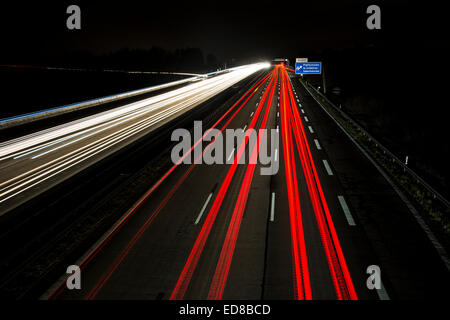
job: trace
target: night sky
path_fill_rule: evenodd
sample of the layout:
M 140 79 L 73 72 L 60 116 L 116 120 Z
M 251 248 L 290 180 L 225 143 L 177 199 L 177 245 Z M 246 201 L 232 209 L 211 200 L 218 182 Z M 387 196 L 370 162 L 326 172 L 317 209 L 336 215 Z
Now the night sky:
M 446 18 L 444 10 L 428 2 L 426 6 L 420 6 L 410 1 L 384 1 L 340 0 L 304 1 L 300 0 L 288 2 L 278 1 L 158 1 L 123 1 L 119 4 L 110 2 L 78 1 L 52 2 L 44 1 L 1 3 L 1 24 L 2 54 L 7 56 L 32 55 L 64 55 L 74 51 L 86 51 L 97 55 L 115 51 L 124 48 L 137 48 L 146 49 L 156 45 L 168 50 L 189 47 L 198 47 L 206 53 L 212 53 L 221 59 L 259 57 L 294 56 L 303 52 L 318 51 L 329 48 L 345 48 L 355 46 L 388 46 L 392 43 L 415 43 L 419 46 L 433 48 L 440 47 L 445 43 L 440 27 Z M 365 26 L 367 15 L 365 11 L 369 4 L 379 4 L 382 10 L 382 30 L 370 31 Z M 76 31 L 67 29 L 65 23 L 67 18 L 66 9 L 71 3 L 81 6 L 82 20 L 82 30 Z

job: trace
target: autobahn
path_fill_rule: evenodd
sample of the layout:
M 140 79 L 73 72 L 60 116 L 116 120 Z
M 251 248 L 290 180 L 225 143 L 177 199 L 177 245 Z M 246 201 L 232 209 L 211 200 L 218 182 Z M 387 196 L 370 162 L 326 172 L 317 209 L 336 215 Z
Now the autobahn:
M 233 160 L 221 165 L 189 164 L 175 163 L 107 233 L 73 264 L 81 266 L 82 290 L 66 290 L 64 274 L 41 298 L 46 299 L 330 299 L 346 300 L 371 299 L 446 298 L 445 287 L 449 282 L 449 274 L 433 247 L 414 220 L 407 207 L 383 178 L 319 108 L 293 75 L 278 64 L 242 96 L 238 96 L 211 128 L 225 129 L 273 129 L 280 133 L 280 144 L 275 153 L 281 167 L 275 175 L 260 175 L 261 164 L 237 164 L 246 150 L 250 158 L 258 152 L 247 138 L 224 158 Z M 367 285 L 367 267 L 378 265 L 382 272 L 382 289 L 370 290 Z M 10 149 L 15 156 L 23 154 Z
M 280 65 L 266 71 L 267 65 L 260 64 L 235 69 L 175 90 L 3 143 L 0 148 L 1 198 L 2 218 L 9 218 L 10 211 L 45 193 L 52 193 L 52 188 L 128 145 L 183 116 L 220 93 L 252 75 L 259 74 L 256 81 L 215 110 L 222 110 L 210 126 L 224 132 L 228 129 L 273 129 L 280 138 L 272 156 L 280 167 L 270 175 L 262 175 L 263 164 L 238 161 L 243 158 L 256 159 L 264 142 L 260 134 L 255 141 L 246 138 L 223 156 L 225 164 L 185 164 L 176 161 L 167 171 L 160 172 L 158 180 L 81 258 L 73 262 L 82 268 L 82 290 L 69 291 L 65 287 L 65 274 L 40 298 L 47 299 L 235 299 L 370 299 L 445 298 L 449 275 L 438 254 L 416 222 L 408 208 L 383 178 L 321 109 L 288 68 Z M 2 267 L 15 261 L 7 257 L 26 241 L 29 229 L 19 229 L 12 243 L 2 243 Z M 375 265 L 382 270 L 382 289 L 370 290 L 367 286 L 367 267 Z M 37 215 L 30 223 L 45 231 L 46 223 Z M 213 145 L 196 141 L 189 153 L 201 144 L 204 153 Z M 34 212 L 25 211 L 18 219 L 34 216 Z

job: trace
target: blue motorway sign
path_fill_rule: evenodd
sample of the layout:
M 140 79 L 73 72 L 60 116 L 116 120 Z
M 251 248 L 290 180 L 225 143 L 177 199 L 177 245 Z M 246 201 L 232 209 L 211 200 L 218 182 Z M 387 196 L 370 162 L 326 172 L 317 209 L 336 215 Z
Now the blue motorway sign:
M 298 74 L 321 74 L 321 62 L 296 62 L 295 67 L 295 73 Z

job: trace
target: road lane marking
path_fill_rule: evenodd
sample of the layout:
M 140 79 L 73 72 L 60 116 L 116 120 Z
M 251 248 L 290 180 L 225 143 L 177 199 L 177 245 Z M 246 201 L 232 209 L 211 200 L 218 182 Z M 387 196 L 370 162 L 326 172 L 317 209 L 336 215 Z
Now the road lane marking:
M 309 122 L 308 118 L 305 116 L 304 118 L 306 122 Z
M 251 118 L 253 116 L 254 112 L 252 112 L 250 116 Z
M 270 221 L 274 222 L 275 206 L 275 192 L 272 192 L 271 202 L 271 206 Z
M 323 160 L 324 165 L 326 170 L 329 175 L 333 175 L 333 173 L 330 166 L 329 165 L 328 161 L 327 160 Z
M 245 125 L 243 129 L 244 133 L 247 127 L 247 125 Z
M 311 133 L 314 133 L 314 131 L 312 127 L 310 126 L 308 126 L 309 129 Z
M 213 193 L 210 193 L 200 212 L 195 222 L 195 224 L 198 224 L 207 206 L 213 195 Z
M 279 112 L 277 112 L 277 117 L 279 117 Z
M 275 162 L 279 161 L 278 160 L 278 149 L 275 149 L 275 154 L 274 159 L 275 157 Z
M 304 115 L 305 112 L 304 109 L 301 109 L 301 111 Z
M 276 131 L 279 132 L 279 126 L 277 125 Z
M 341 194 L 340 196 L 339 194 L 338 199 L 346 217 L 347 221 L 350 226 L 355 226 L 356 224 L 354 221 L 354 220 L 347 205 L 345 199 Z
M 316 139 L 314 139 L 315 144 L 318 150 L 321 150 L 321 147 L 318 140 Z

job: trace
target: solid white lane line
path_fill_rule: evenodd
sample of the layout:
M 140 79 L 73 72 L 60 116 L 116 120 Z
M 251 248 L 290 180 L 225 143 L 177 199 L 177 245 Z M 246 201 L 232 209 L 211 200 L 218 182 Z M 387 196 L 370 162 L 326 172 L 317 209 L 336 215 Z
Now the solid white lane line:
M 195 224 L 198 224 L 207 206 L 213 195 L 213 193 L 210 193 L 200 212 L 195 222 Z
M 318 150 L 321 150 L 321 147 L 318 140 L 316 139 L 314 139 L 315 144 Z
M 228 163 L 233 155 L 234 155 L 235 149 L 233 149 L 231 153 L 230 154 L 230 155 L 227 160 Z
M 274 222 L 275 206 L 275 192 L 272 192 L 271 203 L 271 204 L 270 221 Z
M 333 173 L 330 166 L 329 167 L 329 162 L 328 164 L 327 160 L 323 160 L 324 165 L 326 170 L 329 175 L 333 175 Z
M 304 118 L 306 122 L 309 122 L 309 119 L 305 116 Z
M 356 224 L 353 218 L 347 205 L 344 197 L 340 195 L 339 194 L 338 199 L 343 210 L 348 223 L 351 226 L 355 226 Z
M 314 131 L 312 127 L 310 126 L 308 126 L 309 129 L 311 133 L 314 133 Z

